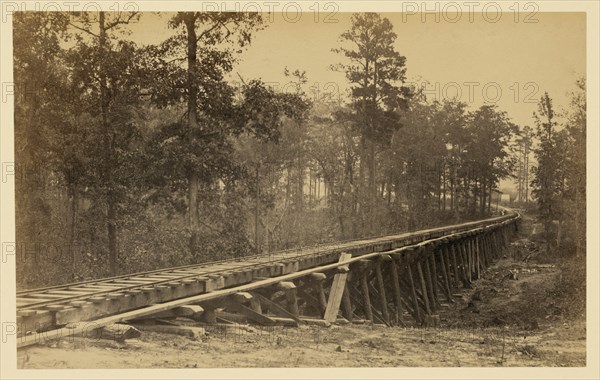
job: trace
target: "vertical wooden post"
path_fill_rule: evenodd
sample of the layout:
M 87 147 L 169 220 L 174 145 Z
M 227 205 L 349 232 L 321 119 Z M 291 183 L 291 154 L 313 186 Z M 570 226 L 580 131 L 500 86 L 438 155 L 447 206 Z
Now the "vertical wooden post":
M 472 246 L 474 265 L 474 270 L 476 278 L 479 279 L 481 274 L 480 267 L 480 262 L 478 253 L 477 248 L 477 237 L 475 234 L 472 239 Z
M 458 241 L 454 241 L 450 246 L 450 250 L 452 255 L 452 261 L 454 276 L 454 282 L 455 288 L 459 288 L 460 286 L 460 282 L 459 273 L 458 269 L 457 256 L 456 252 L 457 250 Z
M 410 263 L 407 263 L 406 268 L 407 266 L 407 271 L 409 283 L 411 288 L 411 293 L 414 305 L 414 310 L 418 324 L 422 322 L 422 318 L 418 299 L 415 287 L 415 282 L 412 271 Z
M 436 261 L 436 254 L 437 250 L 434 248 L 430 248 L 429 258 L 428 260 L 430 265 L 432 281 L 432 289 L 434 297 L 436 304 L 440 304 L 438 290 L 438 275 Z
M 464 239 L 462 236 L 461 239 L 458 241 L 457 248 L 459 256 L 460 265 L 461 269 L 461 278 L 464 287 L 468 287 L 469 281 L 467 273 L 467 262 L 466 253 L 464 247 Z
M 502 238 L 502 250 L 507 249 L 510 243 L 510 240 L 508 234 L 507 228 L 503 226 L 503 227 L 500 228 L 500 230 Z
M 323 287 L 323 283 L 327 276 L 323 273 L 314 273 L 308 276 L 311 282 L 317 297 L 318 302 L 319 306 L 319 309 L 321 316 L 324 316 L 327 306 L 327 298 Z
M 435 311 L 437 308 L 437 301 L 433 289 L 433 281 L 431 273 L 430 266 L 429 257 L 425 256 L 421 261 L 422 266 L 428 292 L 429 305 L 432 311 Z
M 288 311 L 295 316 L 299 316 L 299 312 L 296 291 L 296 285 L 292 282 L 280 282 L 278 285 L 279 288 L 282 289 L 285 294 L 287 306 Z
M 353 319 L 353 313 L 351 301 L 350 292 L 349 286 L 346 286 L 343 293 L 342 298 L 342 309 L 344 313 L 344 315 L 348 321 L 352 321 Z
M 499 244 L 499 240 L 498 231 L 496 230 L 495 229 L 493 233 L 494 239 L 494 247 L 497 253 L 497 257 L 501 257 L 501 250 Z
M 448 281 L 448 285 L 451 295 L 454 291 L 454 284 L 452 268 L 451 259 L 451 245 L 449 241 L 447 241 L 443 248 L 442 255 L 443 264 L 446 269 L 446 273 Z
M 480 237 L 478 234 L 475 239 L 475 247 L 478 265 L 478 277 L 480 277 L 482 273 L 485 269 L 484 262 L 484 260 L 480 251 Z
M 369 293 L 368 284 L 367 273 L 366 273 L 362 275 L 360 280 L 361 288 L 363 295 L 363 302 L 365 315 L 368 320 L 372 322 L 373 322 L 373 315 L 371 307 L 371 303 Z
M 428 291 L 423 273 L 423 269 L 422 269 L 420 261 L 417 258 L 416 264 L 420 282 L 423 301 L 424 301 L 425 309 L 427 314 L 432 314 L 429 302 L 428 295 Z
M 463 243 L 463 249 L 465 253 L 465 260 L 467 276 L 468 282 L 471 283 L 472 281 L 472 274 L 471 259 L 469 245 L 469 238 L 466 238 Z
M 389 312 L 386 297 L 385 288 L 385 284 L 383 279 L 383 275 L 381 267 L 382 263 L 382 259 L 378 259 L 375 267 L 375 271 L 378 288 L 379 296 L 380 294 L 380 299 L 382 314 L 384 320 L 389 326 L 390 322 Z
M 484 248 L 485 234 L 480 234 L 478 240 L 478 249 L 483 260 L 484 269 L 488 268 L 490 264 L 487 254 Z
M 495 249 L 493 239 L 493 232 L 490 232 L 488 236 L 488 242 L 489 250 L 492 256 L 497 259 L 499 258 Z
M 400 279 L 398 275 L 398 267 L 395 260 L 392 259 L 390 262 L 390 268 L 392 285 L 394 292 L 394 301 L 396 309 L 397 318 L 401 321 L 402 319 L 402 302 L 401 298 Z
M 462 246 L 464 254 L 465 260 L 465 272 L 468 285 L 472 283 L 472 275 L 470 269 L 470 261 L 468 249 L 468 238 L 465 238 L 463 242 L 463 246 Z
M 444 285 L 446 297 L 449 303 L 453 302 L 448 271 L 449 268 L 447 268 L 445 255 L 447 251 L 447 246 L 444 245 L 440 250 L 439 252 L 440 262 L 442 270 L 442 274 L 444 282 Z
M 493 257 L 489 249 L 488 242 L 488 235 L 487 231 L 486 231 L 483 236 L 482 246 L 486 256 L 490 262 L 493 261 Z

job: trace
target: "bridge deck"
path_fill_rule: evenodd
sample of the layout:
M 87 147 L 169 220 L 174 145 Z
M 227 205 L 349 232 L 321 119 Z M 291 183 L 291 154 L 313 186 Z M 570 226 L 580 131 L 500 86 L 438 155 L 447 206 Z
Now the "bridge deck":
M 506 215 L 483 220 L 395 235 L 313 247 L 297 251 L 286 251 L 231 260 L 179 267 L 51 287 L 17 292 L 17 319 L 19 335 L 23 336 L 35 331 L 39 332 L 76 322 L 96 320 L 161 304 L 166 305 L 173 301 L 190 299 L 194 297 L 212 293 L 216 296 L 224 290 L 251 284 L 253 288 L 272 285 L 270 279 L 281 281 L 289 274 L 293 278 L 322 269 L 335 269 L 341 253 L 349 253 L 354 258 L 360 258 L 368 254 L 385 252 L 434 239 L 458 234 L 508 222 L 519 216 Z

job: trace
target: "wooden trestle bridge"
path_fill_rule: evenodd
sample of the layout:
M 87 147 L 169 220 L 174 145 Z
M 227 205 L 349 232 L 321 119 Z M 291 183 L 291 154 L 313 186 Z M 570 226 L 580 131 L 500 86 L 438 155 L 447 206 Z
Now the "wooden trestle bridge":
M 315 323 L 322 324 L 341 322 L 369 322 L 395 326 L 419 326 L 436 324 L 438 310 L 445 304 L 452 303 L 455 292 L 481 277 L 486 269 L 508 247 L 510 236 L 517 228 L 520 215 L 511 211 L 506 215 L 473 222 L 372 239 L 316 247 L 299 251 L 247 257 L 237 261 L 231 260 L 179 267 L 45 288 L 17 292 L 17 346 L 22 347 L 57 338 L 87 334 L 115 323 L 137 321 L 145 318 L 186 317 L 207 323 L 214 323 L 220 320 L 249 322 L 263 325 Z

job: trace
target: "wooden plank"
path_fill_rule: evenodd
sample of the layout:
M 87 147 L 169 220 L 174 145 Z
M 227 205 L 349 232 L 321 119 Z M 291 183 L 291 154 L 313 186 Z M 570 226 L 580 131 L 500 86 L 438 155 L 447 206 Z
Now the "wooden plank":
M 55 295 L 39 293 L 35 293 L 37 294 L 31 294 L 27 296 L 30 298 L 36 298 L 40 300 L 40 301 L 45 300 L 57 300 L 65 297 L 63 296 L 65 295 Z
M 17 301 L 17 307 L 34 304 L 36 303 L 43 302 L 43 300 L 31 298 L 23 298 L 19 297 L 16 301 Z
M 84 290 L 91 289 L 97 291 L 106 291 L 110 290 L 114 291 L 123 287 L 119 285 L 111 285 L 105 284 L 107 285 L 86 285 L 81 287 L 73 288 L 76 289 L 80 289 Z
M 112 282 L 112 283 L 117 284 L 123 284 L 131 286 L 134 285 L 145 285 L 153 283 L 155 281 L 151 279 L 146 279 L 146 280 L 139 278 L 141 279 L 126 279 Z
M 343 295 L 344 290 L 346 285 L 346 281 L 348 273 L 336 273 L 334 276 L 329 295 L 324 315 L 324 319 L 332 324 L 336 321 Z M 352 257 L 352 255 L 348 253 L 341 253 L 338 262 L 344 262 Z
M 28 317 L 32 316 L 37 314 L 37 311 L 35 310 L 17 310 L 17 316 Z
M 141 277 L 139 278 L 142 280 L 148 279 L 149 280 L 157 281 L 172 280 L 180 278 L 182 276 L 176 275 L 156 274 L 152 274 L 154 275 L 149 275 Z
M 64 298 L 71 297 L 75 297 L 89 295 L 96 293 L 92 290 L 84 291 L 68 290 L 64 290 L 66 291 L 54 291 L 47 293 L 50 295 L 58 295 L 63 297 Z M 68 296 L 66 297 L 63 296 Z

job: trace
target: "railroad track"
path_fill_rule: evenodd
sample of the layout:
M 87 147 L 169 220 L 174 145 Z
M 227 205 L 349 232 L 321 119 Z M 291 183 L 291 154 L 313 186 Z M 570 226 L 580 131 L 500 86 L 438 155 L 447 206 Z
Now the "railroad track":
M 177 300 L 184 300 L 213 293 L 213 296 L 201 298 L 216 298 L 220 290 L 225 297 L 231 294 L 227 289 L 257 288 L 256 284 L 270 286 L 280 279 L 303 277 L 294 273 L 307 274 L 335 269 L 342 253 L 351 255 L 350 263 L 373 254 L 390 252 L 399 248 L 438 241 L 458 239 L 514 223 L 520 217 L 515 212 L 507 215 L 454 225 L 395 235 L 318 246 L 298 251 L 285 251 L 242 258 L 238 260 L 228 260 L 170 268 L 102 279 L 21 291 L 17 293 L 17 324 L 18 334 L 26 345 L 33 340 L 29 336 L 60 328 L 77 322 L 98 320 L 123 314 L 130 313 L 156 306 L 162 310 L 164 305 L 178 304 Z

